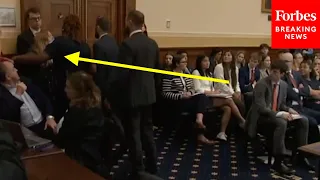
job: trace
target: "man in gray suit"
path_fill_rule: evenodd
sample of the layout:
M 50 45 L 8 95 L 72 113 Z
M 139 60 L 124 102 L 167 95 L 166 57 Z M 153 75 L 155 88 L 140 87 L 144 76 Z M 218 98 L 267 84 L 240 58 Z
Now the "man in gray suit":
M 292 172 L 287 166 L 283 164 L 284 155 L 286 151 L 285 142 L 285 137 L 287 126 L 291 125 L 295 127 L 297 132 L 296 136 L 297 145 L 298 147 L 306 144 L 308 135 L 308 122 L 307 118 L 301 117 L 297 119 L 293 117 L 299 114 L 294 110 L 286 106 L 287 86 L 285 82 L 281 80 L 281 76 L 285 74 L 287 70 L 287 65 L 282 61 L 274 61 L 271 66 L 271 72 L 269 76 L 259 81 L 256 85 L 253 92 L 253 104 L 248 114 L 247 123 L 247 130 L 250 137 L 255 137 L 258 125 L 270 125 L 274 127 L 273 138 L 273 153 L 275 157 L 275 161 L 272 167 L 277 172 L 284 174 L 291 174 Z

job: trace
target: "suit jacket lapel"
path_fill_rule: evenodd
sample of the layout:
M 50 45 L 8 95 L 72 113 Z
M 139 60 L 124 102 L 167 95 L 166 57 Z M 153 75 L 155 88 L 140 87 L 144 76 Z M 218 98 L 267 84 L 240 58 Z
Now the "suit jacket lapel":
M 268 103 L 267 102 L 267 106 L 272 107 L 273 100 L 272 96 L 273 98 L 273 89 L 272 85 L 273 86 L 270 78 L 268 76 L 266 82 L 267 80 L 267 88 L 268 92 L 267 92 L 268 94 L 267 95 L 268 99 L 266 99 Z

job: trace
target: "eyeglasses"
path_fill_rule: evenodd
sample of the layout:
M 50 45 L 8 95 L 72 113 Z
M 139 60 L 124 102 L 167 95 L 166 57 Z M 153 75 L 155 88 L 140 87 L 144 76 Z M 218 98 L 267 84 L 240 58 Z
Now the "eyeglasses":
M 35 21 L 40 21 L 41 19 L 41 17 L 31 17 L 28 19 Z

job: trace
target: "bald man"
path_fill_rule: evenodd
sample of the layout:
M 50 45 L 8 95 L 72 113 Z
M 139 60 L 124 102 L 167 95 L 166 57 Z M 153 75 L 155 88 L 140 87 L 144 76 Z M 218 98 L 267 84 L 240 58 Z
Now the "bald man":
M 319 123 L 320 125 L 320 112 L 307 108 L 303 107 L 302 101 L 304 97 L 314 96 L 316 92 L 312 89 L 303 81 L 300 73 L 296 71 L 292 70 L 293 59 L 293 55 L 288 51 L 284 51 L 279 54 L 279 59 L 283 61 L 288 65 L 289 71 L 283 76 L 283 80 L 288 83 L 287 96 L 287 106 L 290 107 L 296 111 L 300 114 L 308 118 L 309 122 L 309 143 L 312 143 L 320 141 L 320 136 L 318 126 Z M 310 166 L 309 162 L 305 159 L 303 159 L 303 161 L 299 163 L 305 165 L 310 168 Z

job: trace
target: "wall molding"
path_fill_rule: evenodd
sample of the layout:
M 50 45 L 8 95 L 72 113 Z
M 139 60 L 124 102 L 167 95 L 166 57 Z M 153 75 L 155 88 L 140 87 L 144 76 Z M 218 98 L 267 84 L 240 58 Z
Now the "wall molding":
M 166 32 L 148 32 L 150 37 L 157 41 L 160 48 L 188 47 L 256 47 L 263 43 L 271 44 L 271 35 L 242 34 L 228 34 L 206 33 L 180 33 L 174 32 L 176 33 Z

